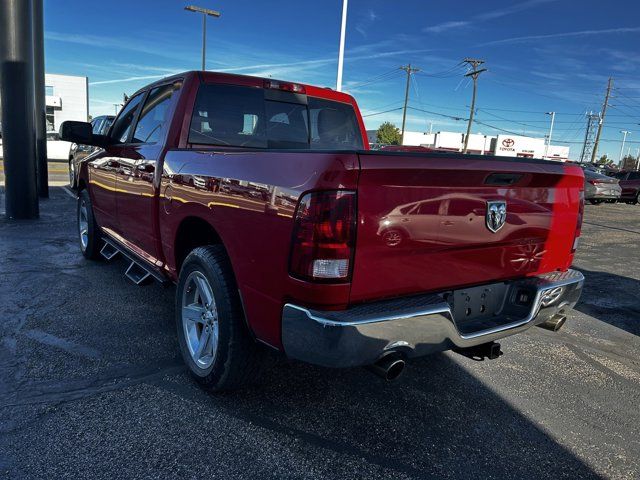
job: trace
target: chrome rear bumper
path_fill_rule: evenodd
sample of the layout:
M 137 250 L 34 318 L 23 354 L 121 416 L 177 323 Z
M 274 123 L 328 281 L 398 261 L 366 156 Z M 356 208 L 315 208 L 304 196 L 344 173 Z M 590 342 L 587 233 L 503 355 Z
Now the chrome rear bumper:
M 319 311 L 288 304 L 284 305 L 282 321 L 282 335 L 285 352 L 291 358 L 328 367 L 344 367 L 370 365 L 388 351 L 398 351 L 411 358 L 454 348 L 466 348 L 489 342 L 524 331 L 534 325 L 544 322 L 559 313 L 564 314 L 574 307 L 580 296 L 584 280 L 583 275 L 574 269 L 505 283 L 503 304 L 499 311 L 490 319 L 485 318 L 476 322 L 455 321 L 451 305 L 444 298 L 444 294 L 431 294 L 359 305 L 344 311 Z M 527 303 L 519 301 L 526 297 Z

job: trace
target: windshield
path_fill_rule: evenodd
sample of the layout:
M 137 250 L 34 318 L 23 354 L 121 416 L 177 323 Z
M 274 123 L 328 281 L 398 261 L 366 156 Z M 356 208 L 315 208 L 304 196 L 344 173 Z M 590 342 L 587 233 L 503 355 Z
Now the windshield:
M 291 96 L 292 102 L 276 100 L 265 98 L 265 90 L 260 88 L 212 84 L 208 84 L 200 86 L 192 116 L 189 138 L 189 143 L 254 148 L 346 150 L 363 148 L 363 143 L 354 109 L 351 105 L 312 97 L 302 97 L 307 100 L 297 101 L 300 97 Z

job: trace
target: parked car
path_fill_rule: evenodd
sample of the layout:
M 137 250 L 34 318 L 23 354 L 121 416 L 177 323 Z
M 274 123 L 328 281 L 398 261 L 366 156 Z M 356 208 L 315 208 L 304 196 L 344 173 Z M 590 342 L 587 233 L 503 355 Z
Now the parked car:
M 83 256 L 92 259 L 123 254 L 131 263 L 125 275 L 138 284 L 149 278 L 175 283 L 176 329 L 180 351 L 192 376 L 209 390 L 231 389 L 250 380 L 262 368 L 265 348 L 275 350 L 295 359 L 327 367 L 369 366 L 386 380 L 399 376 L 405 359 L 450 349 L 475 358 L 497 358 L 501 353 L 497 340 L 537 325 L 558 329 L 580 296 L 584 277 L 570 268 L 581 231 L 584 179 L 582 168 L 552 161 L 423 153 L 368 151 L 363 121 L 355 100 L 348 94 L 308 85 L 214 72 L 188 72 L 150 84 L 133 95 L 119 113 L 107 136 L 94 134 L 89 123 L 64 122 L 63 137 L 73 142 L 101 148 L 78 163 L 78 239 Z M 412 230 L 412 241 L 391 245 L 380 229 L 385 217 L 401 217 L 432 199 L 438 199 L 435 220 Z
M 617 178 L 604 175 L 591 170 L 585 169 L 584 173 L 585 177 L 585 200 L 594 205 L 597 205 L 604 202 L 615 203 L 621 198 L 622 189 Z
M 622 190 L 620 200 L 630 204 L 636 204 L 640 203 L 640 171 L 621 171 L 613 176 L 617 179 Z
M 47 158 L 50 160 L 65 160 L 65 161 L 69 158 L 71 143 L 66 141 L 61 140 L 59 133 L 50 131 L 46 133 L 47 153 Z
M 69 154 L 69 176 L 70 186 L 75 189 L 77 186 L 77 181 L 78 163 L 84 158 L 97 150 L 99 148 L 95 146 L 72 143 Z M 92 133 L 96 135 L 106 135 L 115 117 L 110 115 L 94 117 L 91 122 Z

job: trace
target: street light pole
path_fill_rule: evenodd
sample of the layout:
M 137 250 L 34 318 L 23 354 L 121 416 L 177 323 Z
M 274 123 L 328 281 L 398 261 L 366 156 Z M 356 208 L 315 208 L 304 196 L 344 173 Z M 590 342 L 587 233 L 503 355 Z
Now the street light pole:
M 221 13 L 217 11 L 196 6 L 191 5 L 184 7 L 185 10 L 197 13 L 201 13 L 203 17 L 202 28 L 202 61 L 201 68 L 203 71 L 206 70 L 206 21 L 208 16 L 216 17 L 217 18 L 221 16 Z
M 555 117 L 556 112 L 546 112 L 547 115 L 551 115 L 551 121 L 550 128 L 545 149 L 545 153 L 544 157 L 548 159 L 548 153 L 550 145 L 553 132 Z
M 343 0 L 342 18 L 341 27 L 341 32 L 339 48 L 338 66 L 336 88 L 337 91 L 342 91 L 343 61 L 344 63 L 344 52 L 346 29 L 347 14 L 348 4 L 348 0 Z
M 623 139 L 620 152 L 619 161 L 621 164 L 623 159 L 624 148 L 627 136 L 628 135 L 631 133 L 630 131 L 622 130 L 619 132 L 623 134 Z

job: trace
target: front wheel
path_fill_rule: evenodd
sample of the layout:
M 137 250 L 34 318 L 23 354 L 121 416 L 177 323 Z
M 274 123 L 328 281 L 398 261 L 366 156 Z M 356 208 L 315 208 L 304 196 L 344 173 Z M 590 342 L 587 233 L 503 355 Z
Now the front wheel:
M 100 230 L 95 220 L 93 212 L 91 200 L 88 191 L 85 189 L 78 193 L 77 208 L 77 227 L 81 251 L 84 257 L 88 259 L 96 260 L 100 258 L 100 251 L 102 247 L 102 241 L 100 238 Z
M 252 338 L 245 322 L 239 295 L 229 260 L 222 246 L 208 246 L 195 248 L 185 260 L 180 272 L 176 293 L 176 323 L 179 345 L 182 356 L 192 376 L 205 388 L 212 391 L 231 390 L 251 383 L 259 374 L 264 362 L 263 350 Z

